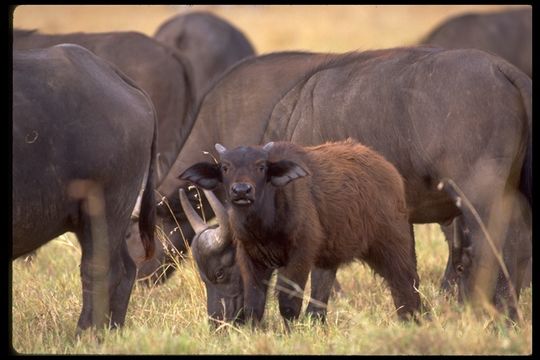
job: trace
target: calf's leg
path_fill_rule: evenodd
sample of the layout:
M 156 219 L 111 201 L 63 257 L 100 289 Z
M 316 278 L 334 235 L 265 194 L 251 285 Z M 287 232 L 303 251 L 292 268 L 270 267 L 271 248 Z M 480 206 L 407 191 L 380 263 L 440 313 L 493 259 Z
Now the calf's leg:
M 293 320 L 298 318 L 301 310 L 303 298 L 303 293 L 311 267 L 311 263 L 302 258 L 303 254 L 293 253 L 286 267 L 280 268 L 278 275 L 277 285 L 280 314 L 287 321 Z
M 396 231 L 388 233 L 380 242 L 370 248 L 369 253 L 364 259 L 373 270 L 384 278 L 390 288 L 394 303 L 397 309 L 397 313 L 400 318 L 404 320 L 414 317 L 414 313 L 420 310 L 421 303 L 418 291 L 416 290 L 419 286 L 419 278 L 416 270 L 416 266 L 414 244 L 407 227 L 403 227 L 405 231 Z
M 327 304 L 334 285 L 338 284 L 336 278 L 337 268 L 327 269 L 313 267 L 311 274 L 311 299 L 314 301 L 309 303 L 306 310 L 306 314 L 311 314 L 313 318 L 317 318 L 324 322 L 325 322 L 327 311 Z

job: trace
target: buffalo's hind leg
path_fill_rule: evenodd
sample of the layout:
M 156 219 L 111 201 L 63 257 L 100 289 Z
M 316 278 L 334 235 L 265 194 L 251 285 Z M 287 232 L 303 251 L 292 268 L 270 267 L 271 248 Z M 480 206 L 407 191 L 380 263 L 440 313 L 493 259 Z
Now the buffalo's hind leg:
M 129 206 L 119 211 L 113 201 L 105 201 L 110 198 L 104 195 L 97 186 L 90 185 L 87 190 L 86 199 L 83 203 L 79 227 L 76 231 L 81 247 L 82 254 L 81 265 L 81 274 L 83 293 L 83 307 L 78 323 L 78 332 L 93 326 L 98 328 L 123 326 L 128 304 L 136 274 L 136 267 L 128 252 L 125 240 L 125 234 L 130 222 Z
M 385 279 L 390 289 L 398 315 L 403 321 L 412 318 L 416 319 L 415 313 L 420 310 L 421 303 L 419 294 L 417 290 L 419 286 L 419 279 L 416 268 L 416 259 L 414 246 L 414 242 L 411 236 L 407 225 L 403 227 L 403 231 L 390 233 L 383 237 L 381 242 L 370 248 L 369 253 L 364 259 L 371 268 Z
M 440 225 L 441 231 L 443 232 L 448 248 L 448 258 L 446 266 L 443 277 L 440 283 L 440 287 L 443 292 L 450 295 L 457 284 L 457 274 L 454 269 L 453 265 L 453 261 L 454 233 L 455 235 L 454 229 L 456 220 L 452 221 L 451 225 Z
M 130 256 L 125 242 L 121 242 L 119 252 L 116 252 L 116 260 L 111 258 L 111 276 L 109 286 L 110 300 L 111 322 L 112 327 L 123 326 L 133 286 L 136 276 L 136 265 Z
M 100 236 L 95 236 L 92 231 L 92 225 L 90 217 L 86 215 L 82 215 L 80 228 L 75 231 L 80 244 L 82 253 L 80 269 L 82 288 L 82 310 L 78 322 L 77 329 L 77 333 L 90 327 L 95 326 L 99 328 L 105 327 L 109 321 L 108 317 L 109 313 L 108 278 L 110 263 L 108 257 L 108 246 L 103 245 L 104 239 Z M 96 237 L 100 239 L 95 241 Z

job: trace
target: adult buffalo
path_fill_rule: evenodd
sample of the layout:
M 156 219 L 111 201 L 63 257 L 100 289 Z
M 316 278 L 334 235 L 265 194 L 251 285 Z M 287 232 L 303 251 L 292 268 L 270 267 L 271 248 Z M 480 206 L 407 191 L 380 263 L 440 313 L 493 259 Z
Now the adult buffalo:
M 475 48 L 493 53 L 509 61 L 530 76 L 532 76 L 532 7 L 508 10 L 490 13 L 472 13 L 455 16 L 444 22 L 427 35 L 420 43 L 438 46 L 450 49 L 463 48 Z
M 244 58 L 255 54 L 255 50 L 244 34 L 230 23 L 213 14 L 203 11 L 197 11 L 178 15 L 168 20 L 157 29 L 154 38 L 162 43 L 178 50 L 193 64 L 194 83 L 200 98 L 209 85 L 221 74 L 232 65 Z
M 146 255 L 151 257 L 154 247 L 154 226 L 155 220 L 154 179 L 156 136 L 155 110 L 150 99 L 140 87 L 118 70 L 83 47 L 71 44 L 63 44 L 48 48 L 13 52 L 13 156 L 12 231 L 13 237 L 12 260 L 29 252 L 69 230 L 76 234 L 82 250 L 81 271 L 83 294 L 83 307 L 78 322 L 78 331 L 93 326 L 100 327 L 110 325 L 114 327 L 123 325 L 136 272 L 136 267 L 128 252 L 124 237 L 141 187 L 145 188 L 140 203 L 139 229 Z
M 158 162 L 158 184 L 161 178 L 160 173 L 164 174 L 176 158 L 181 144 L 189 129 L 186 125 L 186 120 L 195 106 L 195 92 L 191 65 L 180 53 L 141 33 L 131 32 L 52 34 L 42 34 L 35 31 L 13 30 L 13 48 L 18 49 L 42 48 L 61 43 L 75 43 L 85 47 L 104 59 L 112 63 L 128 76 L 149 95 L 156 109 L 159 135 L 157 140 Z M 130 236 L 131 232 L 138 232 L 135 224 L 128 234 L 128 248 L 138 267 L 138 278 L 159 278 L 158 274 L 152 275 L 166 259 L 173 260 L 167 254 L 165 246 L 156 238 L 156 253 L 152 260 L 144 260 L 144 253 L 137 236 Z M 159 264 L 153 259 L 160 259 Z M 191 230 L 186 230 L 192 236 Z
M 62 43 L 74 43 L 82 46 L 115 65 L 128 76 L 150 96 L 156 110 L 158 122 L 158 142 L 157 149 L 159 156 L 159 171 L 164 174 L 176 158 L 180 148 L 180 141 L 184 136 L 186 119 L 195 105 L 195 92 L 191 65 L 181 54 L 174 50 L 141 33 L 135 32 L 87 33 L 55 34 L 42 34 L 32 30 L 13 30 L 13 49 L 28 49 L 48 47 Z
M 421 41 L 422 44 L 430 44 L 450 49 L 461 48 L 475 48 L 493 53 L 505 59 L 524 71 L 527 75 L 532 76 L 532 8 L 527 8 L 507 10 L 490 13 L 473 13 L 456 16 L 442 23 Z M 457 276 L 451 264 L 452 258 L 452 251 L 453 225 L 441 225 L 442 230 L 448 242 L 450 254 L 444 276 L 440 286 L 445 290 L 449 290 L 456 281 Z M 524 281 L 524 285 L 530 285 L 532 268 L 529 264 Z
M 237 102 L 215 104 L 221 107 L 222 116 L 232 116 L 233 113 L 242 114 L 245 124 L 249 124 L 256 133 L 263 134 L 265 123 L 258 119 L 262 115 L 270 115 L 273 104 L 273 100 L 280 96 L 282 91 L 293 86 L 304 74 L 307 69 L 323 64 L 333 57 L 332 55 L 297 52 L 287 52 L 267 55 L 241 61 L 225 72 L 231 76 L 226 76 L 217 83 L 217 88 L 212 90 L 205 98 L 209 103 L 207 107 L 214 102 L 219 93 L 227 93 L 227 97 L 235 93 L 239 95 Z M 153 282 L 162 281 L 171 276 L 176 268 L 175 264 L 176 258 L 168 254 L 186 253 L 189 244 L 195 234 L 189 224 L 181 207 L 178 196 L 172 196 L 180 185 L 172 173 L 167 181 L 157 189 L 160 194 L 168 194 L 165 201 L 160 201 L 157 209 L 158 217 L 158 226 L 167 238 L 166 247 L 158 247 L 155 256 L 139 267 L 139 273 L 150 274 L 157 268 L 163 269 L 150 278 Z M 203 155 L 200 149 L 211 149 L 205 145 L 212 142 L 204 137 L 206 133 L 213 138 L 217 130 L 208 128 L 203 130 L 199 129 L 187 132 L 182 144 L 189 140 L 191 149 L 196 148 L 197 155 Z M 207 218 L 213 215 L 205 198 L 200 196 L 199 192 L 194 190 L 187 193 L 190 200 L 197 208 L 204 210 Z M 137 228 L 134 232 L 128 240 L 130 249 L 136 258 L 144 254 L 137 238 Z M 260 84 L 267 84 L 264 92 L 251 92 L 247 89 L 256 89 Z M 193 126 L 196 116 L 191 116 L 187 129 Z M 239 143 L 248 138 L 237 132 Z M 199 140 L 203 146 L 200 148 L 195 145 Z M 228 136 L 235 136 L 232 131 Z M 250 136 L 250 131 L 245 133 Z M 181 156 L 186 156 L 186 152 Z
M 188 185 L 175 178 L 191 165 L 204 160 L 203 150 L 209 151 L 217 141 L 229 148 L 248 143 L 264 143 L 275 140 L 291 141 L 303 145 L 312 145 L 353 137 L 377 151 L 396 166 L 405 179 L 407 201 L 411 223 L 445 222 L 463 213 L 471 245 L 459 260 L 463 294 L 476 299 L 483 294 L 498 304 L 508 303 L 512 317 L 516 315 L 520 278 L 530 256 L 530 225 L 527 221 L 529 205 L 519 201 L 523 193 L 531 203 L 532 138 L 531 133 L 531 79 L 520 70 L 500 58 L 478 50 L 447 50 L 431 47 L 413 47 L 334 55 L 295 53 L 272 54 L 245 60 L 228 71 L 203 98 L 194 125 L 176 161 L 157 190 L 176 207 L 177 189 Z M 488 227 L 496 250 L 503 253 L 510 277 L 510 283 L 501 273 L 479 225 L 467 208 L 457 208 L 454 201 L 458 199 L 448 186 L 442 192 L 437 189 L 441 179 L 451 178 L 466 195 Z M 519 202 L 523 209 L 514 209 L 508 213 L 501 211 L 509 202 Z

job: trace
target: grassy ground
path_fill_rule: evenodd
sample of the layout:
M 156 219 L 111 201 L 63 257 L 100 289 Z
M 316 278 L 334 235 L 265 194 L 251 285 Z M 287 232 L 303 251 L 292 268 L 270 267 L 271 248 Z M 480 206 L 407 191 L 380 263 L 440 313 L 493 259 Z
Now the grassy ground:
M 171 280 L 163 286 L 148 288 L 138 285 L 134 288 L 124 330 L 110 333 L 99 342 L 89 332 L 79 339 L 74 336 L 76 323 L 81 309 L 81 287 L 79 274 L 80 250 L 73 237 L 65 235 L 54 240 L 41 249 L 33 264 L 27 265 L 18 260 L 12 264 L 12 345 L 17 352 L 37 354 L 356 354 L 528 354 L 532 352 L 532 296 L 530 288 L 521 295 L 520 303 L 525 321 L 515 328 L 508 328 L 484 315 L 477 315 L 439 293 L 438 286 L 447 257 L 447 247 L 436 225 L 416 227 L 418 264 L 423 301 L 433 307 L 433 321 L 418 326 L 400 323 L 396 318 L 390 294 L 384 283 L 365 266 L 356 263 L 339 270 L 338 277 L 344 292 L 329 303 L 328 325 L 314 324 L 304 318 L 295 324 L 291 335 L 285 332 L 274 297 L 270 296 L 263 328 L 253 331 L 246 327 L 225 327 L 217 333 L 209 328 L 206 317 L 204 288 L 190 259 L 183 262 Z M 250 39 L 259 53 L 295 49 L 338 52 L 359 49 L 369 49 L 413 44 L 446 17 L 471 10 L 488 11 L 504 7 L 499 5 L 480 6 L 194 6 L 21 6 L 14 11 L 13 26 L 28 29 L 36 28 L 49 33 L 136 30 L 151 35 L 164 20 L 178 12 L 206 9 L 223 17 L 241 29 Z
M 254 331 L 247 327 L 226 326 L 217 333 L 208 326 L 205 307 L 205 291 L 190 259 L 181 263 L 174 275 L 165 285 L 148 288 L 138 283 L 133 291 L 124 329 L 107 334 L 101 342 L 88 333 L 78 339 L 73 335 L 81 307 L 81 288 L 79 274 L 80 250 L 74 237 L 65 235 L 52 241 L 41 249 L 38 256 L 30 266 L 19 260 L 13 262 L 13 349 L 21 353 L 42 354 L 251 354 L 527 354 L 532 352 L 532 298 L 530 288 L 523 293 L 520 302 L 525 321 L 516 328 L 508 328 L 484 315 L 473 314 L 470 309 L 457 304 L 454 298 L 448 299 L 438 291 L 438 284 L 443 272 L 447 251 L 442 235 L 434 225 L 416 227 L 418 266 L 422 299 L 433 308 L 433 320 L 420 325 L 401 323 L 397 319 L 389 291 L 381 279 L 360 263 L 350 265 L 338 271 L 338 278 L 342 286 L 342 293 L 330 300 L 327 326 L 315 323 L 304 317 L 294 325 L 292 333 L 288 335 L 282 323 L 274 296 L 270 296 L 263 327 Z

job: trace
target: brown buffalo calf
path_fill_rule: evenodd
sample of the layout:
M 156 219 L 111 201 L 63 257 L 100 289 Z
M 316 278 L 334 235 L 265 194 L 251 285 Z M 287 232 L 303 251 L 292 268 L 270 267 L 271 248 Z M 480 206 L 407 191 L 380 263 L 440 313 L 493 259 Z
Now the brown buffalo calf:
M 387 281 L 399 316 L 406 319 L 420 308 L 420 298 L 415 288 L 419 286 L 414 245 L 406 208 L 403 180 L 397 170 L 379 154 L 365 146 L 349 140 L 310 147 L 304 147 L 286 142 L 269 143 L 262 147 L 241 147 L 228 151 L 221 144 L 215 144 L 220 156 L 220 164 L 198 163 L 186 170 L 180 177 L 206 189 L 213 189 L 222 183 L 230 205 L 223 222 L 224 215 L 220 218 L 221 237 L 229 237 L 236 246 L 236 262 L 240 268 L 243 285 L 245 314 L 259 321 L 263 316 L 268 281 L 273 270 L 279 269 L 278 283 L 280 312 L 285 319 L 298 318 L 303 298 L 298 296 L 304 289 L 309 272 L 313 269 L 331 274 L 333 280 L 338 267 L 357 259 L 362 260 Z M 322 281 L 312 289 L 312 298 L 326 304 L 334 281 Z M 324 317 L 326 312 L 325 307 L 311 303 L 306 311 Z M 216 283 L 226 282 L 227 277 L 217 272 Z M 220 246 L 228 242 L 221 239 Z

